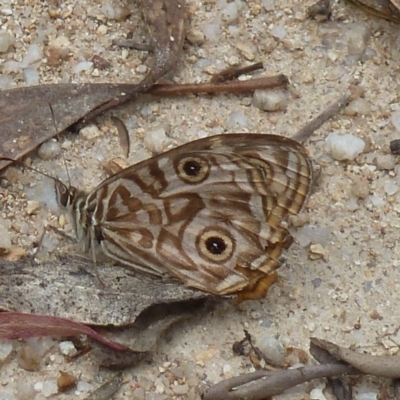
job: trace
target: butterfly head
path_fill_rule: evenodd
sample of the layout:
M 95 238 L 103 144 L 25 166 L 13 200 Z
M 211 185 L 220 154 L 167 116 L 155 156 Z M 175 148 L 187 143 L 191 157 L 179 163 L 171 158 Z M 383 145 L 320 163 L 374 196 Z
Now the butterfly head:
M 86 234 L 86 230 L 87 224 L 84 209 L 86 194 L 78 189 L 72 186 L 68 186 L 61 182 L 60 180 L 56 179 L 55 182 L 55 188 L 57 201 L 59 205 L 67 211 L 73 224 L 78 240 L 82 239 Z

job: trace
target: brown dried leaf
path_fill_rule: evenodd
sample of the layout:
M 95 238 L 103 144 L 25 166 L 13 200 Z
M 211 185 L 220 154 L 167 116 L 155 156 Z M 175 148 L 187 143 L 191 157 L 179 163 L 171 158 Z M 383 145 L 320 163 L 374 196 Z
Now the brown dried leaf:
M 125 347 L 110 341 L 104 338 L 92 329 L 82 324 L 67 319 L 34 314 L 30 314 L 10 312 L 0 313 L 0 339 L 16 339 L 27 338 L 37 336 L 73 336 L 86 335 L 108 347 L 116 351 L 126 351 Z
M 128 275 L 125 269 L 114 266 L 98 266 L 99 274 L 108 285 L 104 288 L 99 288 L 95 277 L 86 271 L 92 271 L 93 266 L 91 261 L 77 256 L 66 256 L 50 262 L 38 264 L 30 259 L 25 259 L 12 263 L 0 259 L 0 310 L 60 317 L 92 325 L 109 325 L 120 326 L 132 324 L 141 312 L 156 304 L 166 304 L 193 299 L 199 299 L 207 297 L 205 293 L 194 290 L 186 289 L 181 283 L 150 279 L 142 276 L 138 277 Z

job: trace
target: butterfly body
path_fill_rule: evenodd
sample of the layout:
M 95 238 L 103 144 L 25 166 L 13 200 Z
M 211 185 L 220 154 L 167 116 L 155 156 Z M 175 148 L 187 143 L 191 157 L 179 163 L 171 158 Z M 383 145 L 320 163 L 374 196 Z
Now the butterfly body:
M 281 251 L 290 244 L 291 238 L 287 228 L 287 218 L 300 212 L 309 194 L 313 177 L 312 163 L 303 147 L 295 141 L 274 135 L 252 134 L 227 134 L 197 140 L 131 166 L 108 178 L 88 194 L 74 190 L 75 196 L 71 195 L 71 188 L 63 187 L 56 188 L 60 203 L 69 208 L 79 239 L 85 238 L 90 248 L 97 241 L 106 255 L 123 266 L 159 277 L 177 278 L 188 286 L 222 296 L 236 294 L 241 299 L 262 297 L 275 278 L 274 270 L 278 268 Z

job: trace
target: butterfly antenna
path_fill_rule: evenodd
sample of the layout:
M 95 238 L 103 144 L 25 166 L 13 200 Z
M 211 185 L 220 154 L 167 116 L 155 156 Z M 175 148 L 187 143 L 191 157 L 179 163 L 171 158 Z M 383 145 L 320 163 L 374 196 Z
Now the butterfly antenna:
M 51 104 L 52 103 L 48 103 L 50 110 L 52 118 L 52 120 L 55 130 L 57 137 L 59 133 L 57 129 L 55 115 L 54 110 Z M 63 164 L 66 171 L 67 178 L 68 182 L 68 187 L 71 188 L 71 181 L 69 171 L 67 167 L 66 162 L 64 156 L 62 156 Z

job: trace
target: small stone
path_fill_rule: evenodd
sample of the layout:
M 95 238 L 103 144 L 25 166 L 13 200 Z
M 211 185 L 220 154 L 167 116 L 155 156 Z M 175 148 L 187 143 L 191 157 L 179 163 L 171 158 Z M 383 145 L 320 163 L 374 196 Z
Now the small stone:
M 60 352 L 65 356 L 71 357 L 75 356 L 78 352 L 76 348 L 72 342 L 70 341 L 64 341 L 59 344 L 59 346 Z
M 356 198 L 364 200 L 369 194 L 369 184 L 366 180 L 363 180 L 355 182 L 351 185 L 351 192 Z
M 1 31 L 0 34 L 0 53 L 4 53 L 8 52 L 10 48 L 14 45 L 15 41 L 15 39 L 12 33 L 7 31 Z
M 72 71 L 74 74 L 78 74 L 84 71 L 86 71 L 90 70 L 93 66 L 93 62 L 87 61 L 80 61 L 82 62 L 78 62 L 72 69 Z
M 282 345 L 281 341 L 272 336 L 264 336 L 261 340 L 257 340 L 257 347 L 259 348 L 263 355 L 274 363 L 275 366 L 283 366 L 285 362 L 286 353 L 286 349 Z
M 100 25 L 97 29 L 96 33 L 100 36 L 103 36 L 107 34 L 108 29 L 106 25 Z
M 2 365 L 7 359 L 13 350 L 13 347 L 10 341 L 0 341 L 0 365 Z
M 111 63 L 108 60 L 101 56 L 96 54 L 97 55 L 93 55 L 90 61 L 92 61 L 96 69 L 101 70 L 107 69 L 107 68 L 111 67 Z
M 399 186 L 395 183 L 391 182 L 393 181 L 389 181 L 384 184 L 384 190 L 387 195 L 391 196 L 395 194 L 399 191 Z
M 86 140 L 90 141 L 98 137 L 102 136 L 102 132 L 101 131 L 96 125 L 93 124 L 91 125 L 86 126 L 79 131 L 79 135 Z
M 35 44 L 31 44 L 28 48 L 26 54 L 23 59 L 22 63 L 25 67 L 43 60 L 43 53 L 41 48 L 39 45 Z
M 253 61 L 255 58 L 255 53 L 256 49 L 255 49 L 253 44 L 245 42 L 238 42 L 237 44 L 236 42 L 236 47 L 241 54 L 249 61 Z
M 184 395 L 188 393 L 189 388 L 187 384 L 183 384 L 181 385 L 173 385 L 172 388 L 173 392 L 177 395 Z
M 190 43 L 194 45 L 201 45 L 203 42 L 204 44 L 205 37 L 203 33 L 199 30 L 195 29 L 190 29 L 186 34 L 186 38 L 189 42 Z
M 42 393 L 44 397 L 50 397 L 58 393 L 58 386 L 56 381 L 54 380 L 45 380 L 44 382 L 43 380 L 43 385 L 41 393 Z
M 372 310 L 370 314 L 370 318 L 374 320 L 377 320 L 382 318 L 378 311 L 375 309 L 373 310 Z
M 375 158 L 375 164 L 378 170 L 393 170 L 395 166 L 395 158 L 393 155 L 389 154 L 384 154 L 386 155 L 381 155 Z
M 279 39 L 281 40 L 285 38 L 287 33 L 286 29 L 284 25 L 277 25 L 279 26 L 275 26 L 271 29 L 271 33 L 274 38 Z
M 233 24 L 238 21 L 239 13 L 238 6 L 236 2 L 233 2 L 226 4 L 226 6 L 222 9 L 221 14 L 221 19 L 224 23 L 228 25 Z
M 326 141 L 327 147 L 331 154 L 332 158 L 339 161 L 348 160 L 354 160 L 358 155 L 362 153 L 365 147 L 365 142 L 361 139 L 355 136 L 350 134 L 340 135 L 336 132 L 332 132 L 327 138 Z
M 232 111 L 229 116 L 227 123 L 228 126 L 231 131 L 243 130 L 243 129 L 247 128 L 248 125 L 248 121 L 245 115 L 239 112 L 236 112 Z
M 263 3 L 264 8 L 267 12 L 272 11 L 275 9 L 275 0 L 262 0 L 262 5 Z
M 400 111 L 395 111 L 391 114 L 390 119 L 390 120 L 392 124 L 397 132 L 400 132 Z
M 11 249 L 11 237 L 8 228 L 0 223 L 0 256 L 4 255 L 9 253 Z
M 286 92 L 280 89 L 270 90 L 257 89 L 254 93 L 252 102 L 254 106 L 262 110 L 268 111 L 272 111 L 285 110 L 287 107 L 288 101 Z
M 20 367 L 27 371 L 38 371 L 40 366 L 40 360 L 41 358 L 39 354 L 29 345 L 28 344 L 24 344 L 20 350 L 18 354 L 18 359 L 17 357 L 18 364 Z
M 34 85 L 38 85 L 39 83 L 39 75 L 38 71 L 32 68 L 25 68 L 23 69 L 23 73 L 24 79 L 26 84 L 31 86 Z
M 350 116 L 365 115 L 370 114 L 371 110 L 371 106 L 370 105 L 365 99 L 361 98 L 357 98 L 351 102 L 350 103 L 344 110 L 343 113 L 346 115 Z
M 37 212 L 40 208 L 40 204 L 38 201 L 32 200 L 28 200 L 27 202 L 26 211 L 29 215 L 33 215 L 37 213 Z
M 209 349 L 197 353 L 195 357 L 197 361 L 208 361 L 216 357 L 219 352 L 219 349 L 214 347 L 210 347 Z
M 123 21 L 128 18 L 131 14 L 131 10 L 128 7 L 111 3 L 105 2 L 106 3 L 102 6 L 102 10 L 105 16 L 110 20 Z
M 317 243 L 318 244 L 314 244 L 310 245 L 310 251 L 309 256 L 311 260 L 314 260 L 322 258 L 326 261 L 329 260 L 330 253 L 329 250 L 325 249 L 321 244 Z
M 289 218 L 290 223 L 292 226 L 297 228 L 300 227 L 304 226 L 306 223 L 310 222 L 310 215 L 306 213 L 299 213 L 301 214 L 294 215 L 290 217 Z
M 231 365 L 227 364 L 226 363 L 223 367 L 223 375 L 226 375 L 231 373 L 232 369 Z
M 136 388 L 132 393 L 132 400 L 144 400 L 145 398 L 145 392 L 143 388 L 139 387 L 140 388 Z
M 313 400 L 326 400 L 326 398 L 323 393 L 323 389 L 321 388 L 314 388 L 310 393 L 310 399 Z
M 160 125 L 160 126 L 154 128 L 147 131 L 144 138 L 144 143 L 146 147 L 150 152 L 155 153 L 160 153 L 166 150 L 172 143 L 171 139 L 167 135 L 167 131 L 168 127 Z
M 348 53 L 354 55 L 362 55 L 364 52 L 368 42 L 371 32 L 369 28 L 365 24 L 361 24 L 355 23 L 350 28 L 347 35 L 347 39 Z
M 57 141 L 53 139 L 44 143 L 39 147 L 38 152 L 39 157 L 44 160 L 49 160 L 57 158 L 60 155 L 61 151 L 61 147 L 58 141 Z
M 76 386 L 77 380 L 77 379 L 74 375 L 67 373 L 63 371 L 60 371 L 60 374 L 58 378 L 57 377 L 57 382 L 58 392 L 64 392 Z

